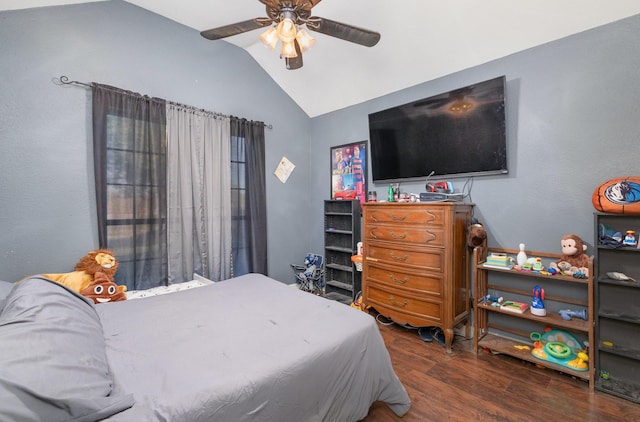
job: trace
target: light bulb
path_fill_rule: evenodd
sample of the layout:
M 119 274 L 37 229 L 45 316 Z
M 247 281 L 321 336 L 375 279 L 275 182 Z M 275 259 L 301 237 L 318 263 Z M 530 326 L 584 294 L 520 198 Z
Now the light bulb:
M 286 42 L 292 42 L 296 37 L 297 31 L 296 26 L 292 20 L 288 18 L 284 18 L 277 26 L 278 35 L 281 41 Z
M 296 51 L 294 42 L 290 41 L 292 42 L 283 42 L 282 45 L 281 54 L 280 54 L 282 58 L 294 58 L 298 56 L 297 52 Z
M 300 47 L 302 51 L 307 51 L 314 45 L 316 41 L 306 30 L 302 29 L 300 29 L 297 33 L 297 34 L 296 38 Z
M 275 26 L 271 26 L 270 28 L 259 36 L 260 40 L 263 42 L 266 47 L 268 47 L 273 50 L 277 44 L 278 38 L 277 30 L 276 30 Z

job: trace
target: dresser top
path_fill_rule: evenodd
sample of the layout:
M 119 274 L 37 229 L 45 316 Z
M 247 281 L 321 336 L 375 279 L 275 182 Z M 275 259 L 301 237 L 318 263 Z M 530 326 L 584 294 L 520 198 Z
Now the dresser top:
M 418 202 L 383 202 L 379 201 L 377 202 L 369 202 L 361 204 L 365 207 L 388 206 L 421 206 L 444 207 L 473 206 L 476 204 L 470 202 L 456 201 L 440 201 Z

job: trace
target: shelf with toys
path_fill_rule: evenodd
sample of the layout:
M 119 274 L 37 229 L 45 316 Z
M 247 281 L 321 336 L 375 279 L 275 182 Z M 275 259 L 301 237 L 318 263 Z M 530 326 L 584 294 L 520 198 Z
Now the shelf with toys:
M 565 267 L 561 264 L 567 255 L 546 252 L 526 251 L 522 245 L 520 250 L 478 247 L 473 252 L 474 284 L 474 351 L 486 350 L 511 356 L 568 374 L 587 381 L 590 392 L 594 390 L 593 366 L 589 361 L 588 346 L 594 343 L 593 318 L 593 257 L 586 256 L 580 267 Z M 516 262 L 518 253 L 530 257 L 519 266 Z

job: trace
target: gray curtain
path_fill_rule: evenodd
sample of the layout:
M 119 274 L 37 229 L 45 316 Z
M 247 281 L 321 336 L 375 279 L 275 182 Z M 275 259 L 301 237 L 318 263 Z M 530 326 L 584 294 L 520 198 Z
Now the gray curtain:
M 165 101 L 110 86 L 92 83 L 94 161 L 99 237 L 100 247 L 111 249 L 121 263 L 115 277 L 116 284 L 126 285 L 130 289 L 144 289 L 164 284 L 167 280 L 166 240 L 166 142 Z
M 194 271 L 214 281 L 226 279 L 232 276 L 231 256 L 232 252 L 230 186 L 230 118 L 185 106 L 167 103 L 166 109 L 167 121 L 167 180 L 169 263 L 169 284 L 191 280 Z
M 250 272 L 259 273 L 267 275 L 268 267 L 267 238 L 267 222 L 265 164 L 265 123 L 232 117 L 230 126 L 231 132 L 232 162 L 236 163 L 232 193 L 233 213 L 233 253 L 234 275 L 238 276 Z

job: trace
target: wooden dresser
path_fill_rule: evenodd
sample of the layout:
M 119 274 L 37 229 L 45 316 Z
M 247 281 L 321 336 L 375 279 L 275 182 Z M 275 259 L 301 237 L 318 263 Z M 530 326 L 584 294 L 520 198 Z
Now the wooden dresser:
M 410 325 L 414 327 L 437 326 L 445 332 L 446 350 L 450 354 L 454 333 L 454 327 L 467 323 L 466 332 L 469 336 L 468 320 L 470 315 L 470 251 L 466 244 L 466 231 L 471 219 L 472 204 L 452 202 L 433 202 L 429 203 L 366 203 L 363 207 L 363 226 L 362 237 L 364 245 L 363 286 L 363 302 L 400 325 Z

